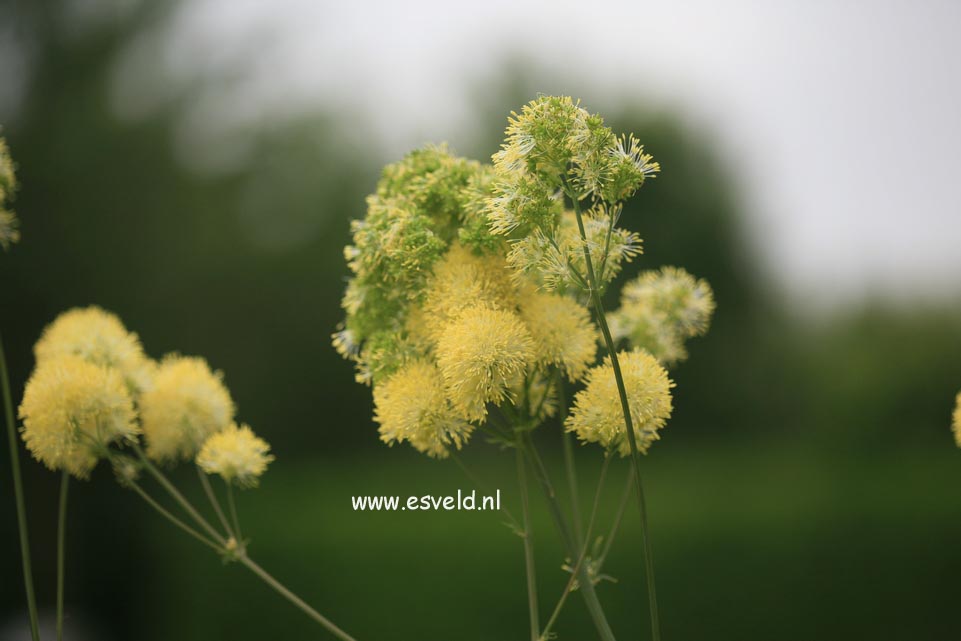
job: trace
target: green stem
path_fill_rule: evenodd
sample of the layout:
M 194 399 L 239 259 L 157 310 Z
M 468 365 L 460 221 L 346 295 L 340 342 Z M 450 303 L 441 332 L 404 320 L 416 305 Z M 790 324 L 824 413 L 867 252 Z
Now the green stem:
M 570 558 L 575 558 L 578 554 L 579 549 L 573 539 L 554 489 L 546 470 L 528 434 L 525 434 L 526 440 L 522 442 L 524 451 L 530 460 L 548 504 L 549 510 Z M 581 566 L 578 570 L 577 577 L 586 606 L 600 636 L 603 641 L 617 641 L 607 620 L 595 591 L 593 582 L 585 567 Z
M 239 537 L 235 535 L 228 523 L 222 508 L 217 497 L 212 488 L 206 474 L 199 466 L 195 466 L 202 486 L 206 495 L 216 514 L 223 528 L 226 533 L 227 537 L 232 537 L 239 542 Z
M 238 512 L 236 506 L 232 484 L 228 481 L 224 480 L 227 490 L 228 505 L 233 525 L 233 531 L 238 545 L 243 546 L 243 540 L 239 522 Z
M 571 570 L 571 575 L 565 588 L 551 616 L 541 634 L 540 641 L 546 641 L 549 637 L 550 632 L 566 602 L 568 596 L 573 590 L 577 575 L 587 555 L 605 480 L 610 461 L 610 457 L 605 457 L 600 474 L 595 494 L 587 531 L 581 547 L 581 551 L 576 563 Z
M 172 496 L 200 527 L 204 529 L 211 538 L 221 546 L 224 546 L 226 542 L 223 536 L 219 534 L 167 478 L 147 457 L 140 446 L 134 443 L 132 447 L 145 468 L 166 491 Z
M 69 474 L 66 470 L 62 474 L 59 501 L 59 508 L 57 542 L 57 582 L 56 605 L 56 641 L 62 641 L 63 635 L 64 605 L 65 563 L 65 539 L 69 480 Z
M 318 612 L 273 577 L 246 555 L 242 553 L 238 557 L 240 562 L 271 587 L 312 619 L 321 625 L 337 638 L 343 641 L 356 641 L 354 638 Z
M 151 507 L 174 525 L 189 535 L 203 544 L 211 548 L 219 554 L 225 551 L 224 547 L 209 539 L 199 532 L 192 528 L 167 510 L 148 494 L 136 481 L 128 480 L 126 483 Z
M 27 522 L 16 430 L 13 413 L 13 407 L 6 361 L 1 338 L 0 339 L 0 384 L 3 394 L 4 410 L 7 428 L 11 471 L 14 488 L 23 575 L 28 608 L 32 641 L 39 641 L 39 632 L 38 615 L 33 581 Z
M 517 476 L 522 506 L 523 532 L 523 538 L 530 624 L 531 640 L 536 641 L 540 638 L 539 616 L 532 531 L 524 456 L 519 443 L 516 452 Z
M 213 543 L 200 533 L 194 530 L 163 508 L 134 482 L 130 481 L 130 485 L 153 507 L 163 516 L 195 538 L 221 553 L 228 552 L 227 543 L 165 476 L 146 456 L 139 444 L 133 444 L 132 447 L 147 470 L 181 506 L 212 538 Z M 231 550 L 235 558 L 262 580 L 282 595 L 289 601 L 342 641 L 357 641 L 310 606 L 273 577 L 246 555 L 242 546 L 235 550 Z
M 653 641 L 660 641 L 660 628 L 655 585 L 652 547 L 649 531 L 646 501 L 640 470 L 640 455 L 638 451 L 630 407 L 615 345 L 607 321 L 600 294 L 599 284 L 594 271 L 579 201 L 576 196 L 570 194 L 582 243 L 590 289 L 590 293 L 598 323 L 601 329 L 610 358 L 622 409 L 634 473 L 635 486 L 641 521 L 652 633 Z
M 562 446 L 565 465 L 565 470 L 569 489 L 574 533 L 579 544 L 583 543 L 582 519 L 580 511 L 579 488 L 576 471 L 573 449 L 573 440 L 571 434 L 562 427 Z M 559 370 L 555 375 L 555 384 L 557 388 L 559 407 L 566 407 L 564 395 L 563 380 Z
M 599 573 L 605 561 L 618 532 L 626 506 L 633 487 L 633 468 L 629 468 L 625 484 L 616 514 L 609 533 L 606 539 L 604 548 L 597 562 Z

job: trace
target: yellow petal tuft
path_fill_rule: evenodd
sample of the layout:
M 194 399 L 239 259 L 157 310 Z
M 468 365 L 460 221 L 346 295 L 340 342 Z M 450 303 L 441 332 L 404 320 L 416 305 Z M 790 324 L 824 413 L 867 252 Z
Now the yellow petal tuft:
M 609 356 L 602 364 L 591 369 L 586 376 L 587 386 L 575 396 L 573 408 L 565 423 L 566 429 L 577 434 L 579 439 L 600 444 L 609 451 L 617 450 L 623 457 L 630 453 L 620 398 Z M 674 385 L 667 372 L 653 356 L 644 351 L 620 352 L 619 359 L 631 412 L 638 449 L 641 453 L 646 453 L 651 444 L 659 438 L 658 431 L 664 426 L 672 411 L 671 389 Z
M 23 425 L 21 432 L 26 446 L 33 456 L 52 470 L 62 469 L 79 478 L 87 478 L 108 445 L 114 442 L 132 441 L 138 433 L 133 402 L 120 374 L 115 370 L 91 363 L 72 355 L 47 358 L 39 364 L 27 383 L 19 413 Z
M 437 344 L 437 360 L 452 405 L 470 421 L 479 421 L 486 417 L 486 404 L 490 402 L 498 404 L 509 398 L 509 389 L 518 383 L 534 360 L 534 344 L 530 333 L 515 313 L 479 306 L 467 308 L 445 326 Z
M 208 437 L 228 427 L 233 421 L 235 408 L 229 393 L 222 381 L 222 374 L 211 370 L 203 358 L 173 355 L 165 358 L 158 368 L 153 387 L 142 395 L 140 402 L 143 429 L 147 445 L 147 455 L 157 460 L 192 459 Z
M 256 436 L 248 426 L 232 424 L 225 429 L 207 438 L 196 458 L 196 463 L 208 474 L 218 474 L 226 481 L 244 487 L 253 487 L 257 485 L 259 477 L 265 472 L 268 465 L 275 458 L 268 453 L 270 449 L 266 441 Z
M 473 427 L 455 414 L 446 397 L 443 378 L 435 365 L 426 361 L 418 360 L 408 364 L 374 387 L 375 419 L 380 425 L 379 432 L 383 441 L 389 444 L 407 441 L 419 451 L 438 458 L 448 457 L 448 447 L 453 446 L 459 449 L 471 434 Z

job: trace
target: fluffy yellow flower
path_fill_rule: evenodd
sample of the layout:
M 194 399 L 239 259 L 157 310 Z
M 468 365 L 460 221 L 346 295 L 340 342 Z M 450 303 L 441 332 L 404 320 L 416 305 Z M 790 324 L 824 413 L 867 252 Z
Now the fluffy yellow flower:
M 511 312 L 479 306 L 466 309 L 444 327 L 437 346 L 437 362 L 443 376 L 448 395 L 454 407 L 469 420 L 478 421 L 486 417 L 486 402 L 499 404 L 508 397 L 510 388 L 518 383 L 534 360 L 534 344 L 530 334 L 518 316 Z
M 609 356 L 605 362 L 591 369 L 586 376 L 587 386 L 575 396 L 573 408 L 565 423 L 566 429 L 577 434 L 578 438 L 584 441 L 597 442 L 610 451 L 617 450 L 623 457 L 630 453 L 622 409 L 611 362 Z M 659 438 L 658 430 L 664 426 L 672 411 L 671 389 L 674 385 L 667 372 L 654 357 L 644 351 L 620 352 L 619 359 L 631 412 L 638 450 L 645 454 L 653 442 Z
M 387 443 L 407 441 L 419 451 L 434 457 L 445 458 L 451 445 L 459 449 L 471 434 L 473 427 L 455 414 L 446 397 L 443 378 L 435 365 L 419 359 L 408 364 L 374 387 L 375 419 L 380 425 L 379 430 L 382 440 Z
M 953 413 L 953 429 L 956 442 L 960 448 L 961 446 L 961 393 L 960 391 L 956 399 L 956 407 Z
M 597 333 L 591 321 L 589 311 L 570 297 L 534 291 L 532 287 L 522 295 L 520 303 L 520 315 L 533 337 L 536 359 L 543 365 L 554 365 L 561 368 L 572 381 L 579 380 L 586 372 L 588 367 L 595 359 L 597 348 Z
M 143 394 L 140 401 L 143 431 L 146 439 L 148 456 L 157 460 L 192 459 L 206 439 L 229 426 L 233 420 L 235 408 L 229 393 L 222 381 L 222 373 L 212 371 L 203 358 L 173 355 L 165 358 L 159 367 L 152 388 Z
M 225 481 L 235 483 L 242 487 L 253 487 L 257 485 L 258 479 L 265 471 L 268 464 L 275 459 L 269 452 L 270 448 L 266 441 L 256 436 L 249 426 L 232 424 L 224 430 L 210 436 L 205 442 L 197 456 L 196 463 L 208 474 L 219 474 Z
M 52 470 L 62 469 L 79 478 L 87 478 L 108 445 L 113 442 L 132 441 L 138 432 L 132 400 L 120 374 L 115 370 L 90 363 L 76 356 L 67 355 L 48 359 L 39 364 L 27 383 L 19 413 L 23 425 L 21 431 L 25 444 L 35 458 Z
M 117 316 L 96 306 L 85 308 L 74 308 L 59 315 L 45 330 L 33 349 L 38 363 L 65 355 L 76 355 L 89 362 L 118 370 L 133 394 L 149 388 L 157 364 L 146 356 L 137 335 L 128 331 Z
M 516 305 L 516 293 L 510 270 L 502 257 L 492 255 L 484 256 L 475 255 L 472 251 L 458 244 L 454 244 L 444 257 L 436 264 L 428 288 L 420 320 L 423 324 L 423 330 L 433 341 L 437 341 L 448 322 L 466 308 L 482 304 L 490 308 L 511 309 Z

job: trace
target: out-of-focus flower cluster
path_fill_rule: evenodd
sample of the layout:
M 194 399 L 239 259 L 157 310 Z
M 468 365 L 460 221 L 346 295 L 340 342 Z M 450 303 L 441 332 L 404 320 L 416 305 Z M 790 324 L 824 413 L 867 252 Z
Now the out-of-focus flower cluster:
M 569 98 L 540 97 L 510 119 L 504 144 L 489 166 L 455 156 L 444 146 L 428 146 L 385 168 L 375 191 L 368 199 L 366 218 L 352 222 L 353 243 L 344 250 L 351 273 L 342 304 L 347 316 L 332 341 L 338 352 L 355 363 L 358 381 L 372 386 L 381 439 L 388 443 L 405 441 L 431 456 L 444 457 L 467 441 L 474 429 L 497 417 L 534 425 L 557 412 L 557 383 L 562 376 L 575 383 L 586 381 L 590 393 L 577 402 L 581 410 L 617 391 L 595 386 L 604 376 L 596 367 L 600 335 L 588 309 L 590 270 L 602 288 L 642 249 L 639 236 L 618 226 L 623 202 L 660 169 L 633 136 L 617 137 L 598 116 L 587 112 Z M 670 412 L 670 382 L 660 362 L 644 352 L 629 355 L 638 410 L 637 431 L 646 448 Z M 670 323 L 680 318 L 686 336 L 705 329 L 713 306 L 706 284 L 699 280 L 697 296 L 706 293 L 709 302 L 696 312 L 687 309 L 688 300 L 676 302 L 679 308 L 639 300 L 618 326 L 625 339 L 640 331 L 631 323 L 649 323 L 647 315 L 669 314 Z M 568 425 L 583 438 L 619 450 L 622 440 L 609 422 L 610 435 L 588 434 L 572 416 Z
M 9 202 L 16 191 L 17 185 L 14 167 L 5 139 L 0 136 L 0 248 L 7 250 L 10 245 L 19 241 L 20 236 L 18 226 L 18 221 L 13 211 L 9 210 Z
M 33 456 L 54 471 L 62 469 L 79 478 L 87 478 L 100 459 L 109 457 L 121 479 L 136 478 L 135 459 L 119 453 L 117 447 L 136 445 L 143 436 L 148 457 L 163 462 L 194 459 L 206 471 L 243 486 L 252 486 L 272 459 L 266 443 L 253 435 L 248 427 L 238 428 L 234 423 L 235 406 L 219 372 L 212 371 L 204 359 L 170 354 L 157 363 L 146 355 L 137 335 L 128 331 L 118 317 L 97 307 L 67 310 L 46 328 L 34 348 L 37 365 L 26 386 L 19 412 L 22 437 Z

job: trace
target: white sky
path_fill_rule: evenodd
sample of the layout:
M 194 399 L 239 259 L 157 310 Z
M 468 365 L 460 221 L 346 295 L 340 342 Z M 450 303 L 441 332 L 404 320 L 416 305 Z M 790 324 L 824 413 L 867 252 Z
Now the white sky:
M 305 111 L 316 105 L 349 111 L 366 120 L 389 158 L 428 140 L 458 141 L 470 127 L 470 91 L 497 73 L 500 64 L 521 54 L 604 100 L 579 92 L 586 107 L 627 95 L 675 113 L 722 145 L 722 157 L 735 168 L 754 241 L 773 274 L 802 305 L 828 305 L 873 295 L 961 300 L 961 2 L 598 2 L 528 2 L 501 0 L 466 3 L 432 0 L 403 3 L 299 0 L 201 0 L 184 3 L 167 24 L 131 45 L 128 61 L 118 66 L 114 91 L 119 112 L 133 118 L 159 99 L 136 80 L 137 60 L 159 56 L 172 84 L 228 76 L 185 119 L 183 138 L 200 140 L 225 123 Z

